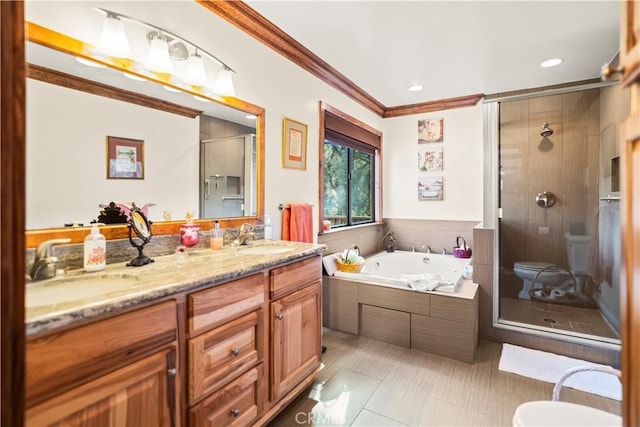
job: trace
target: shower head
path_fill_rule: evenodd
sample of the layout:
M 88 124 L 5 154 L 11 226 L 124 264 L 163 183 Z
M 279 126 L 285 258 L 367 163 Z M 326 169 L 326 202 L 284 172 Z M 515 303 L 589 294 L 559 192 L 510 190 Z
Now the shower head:
M 541 132 L 540 133 L 541 136 L 546 138 L 553 134 L 553 130 L 549 128 L 547 123 L 543 123 Z

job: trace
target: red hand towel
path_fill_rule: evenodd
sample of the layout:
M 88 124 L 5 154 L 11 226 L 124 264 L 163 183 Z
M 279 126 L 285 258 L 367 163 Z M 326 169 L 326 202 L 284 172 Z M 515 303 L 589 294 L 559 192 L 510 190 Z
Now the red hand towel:
M 283 219 L 282 236 L 283 240 L 313 243 L 312 205 L 303 203 L 292 203 L 283 211 Z

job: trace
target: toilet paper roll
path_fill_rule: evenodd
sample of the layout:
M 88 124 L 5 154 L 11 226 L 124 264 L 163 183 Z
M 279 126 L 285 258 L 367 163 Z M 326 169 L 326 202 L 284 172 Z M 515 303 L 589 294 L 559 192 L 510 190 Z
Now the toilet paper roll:
M 556 299 L 563 298 L 565 295 L 565 291 L 557 289 L 553 289 L 550 294 L 550 299 Z

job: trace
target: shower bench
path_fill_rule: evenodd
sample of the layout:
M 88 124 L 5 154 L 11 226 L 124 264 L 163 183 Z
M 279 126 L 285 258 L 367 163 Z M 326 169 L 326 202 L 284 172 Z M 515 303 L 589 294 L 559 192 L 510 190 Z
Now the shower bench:
M 473 364 L 477 346 L 478 334 L 478 285 L 469 280 L 463 282 L 456 293 L 449 294 L 433 292 L 420 292 L 392 287 L 365 283 L 328 276 L 323 276 L 323 325 L 331 329 L 362 336 L 405 347 L 441 355 Z

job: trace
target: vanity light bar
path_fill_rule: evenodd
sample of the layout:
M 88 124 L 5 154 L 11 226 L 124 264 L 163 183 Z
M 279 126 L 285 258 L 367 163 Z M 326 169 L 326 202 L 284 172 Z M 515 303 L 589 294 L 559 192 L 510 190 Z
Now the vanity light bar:
M 157 31 L 189 45 L 193 48 L 197 50 L 199 54 L 204 54 L 220 64 L 223 68 L 223 70 L 227 70 L 235 73 L 235 71 L 225 63 L 214 55 L 203 49 L 199 46 L 169 31 L 144 21 L 116 12 L 101 8 L 96 7 L 95 9 L 109 16 L 110 15 L 130 21 Z

